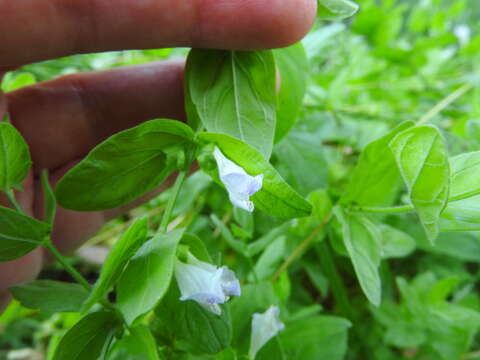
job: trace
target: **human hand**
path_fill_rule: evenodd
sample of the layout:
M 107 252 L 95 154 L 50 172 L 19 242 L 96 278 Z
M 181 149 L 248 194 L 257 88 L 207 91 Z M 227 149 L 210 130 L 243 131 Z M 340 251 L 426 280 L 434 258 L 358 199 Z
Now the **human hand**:
M 0 73 L 29 63 L 73 54 L 125 49 L 189 46 L 194 47 L 240 49 L 251 50 L 286 46 L 299 40 L 310 28 L 316 13 L 316 0 L 88 0 L 0 0 Z M 183 61 L 165 61 L 156 63 L 105 71 L 71 75 L 21 89 L 12 93 L 0 94 L 0 120 L 8 109 L 13 125 L 18 128 L 30 146 L 34 167 L 24 184 L 24 191 L 16 193 L 18 201 L 28 214 L 39 217 L 42 206 L 41 192 L 38 180 L 39 170 L 48 169 L 53 183 L 93 147 L 111 134 L 153 118 L 184 119 L 183 98 Z M 93 234 L 107 221 L 134 206 L 137 202 L 118 209 L 100 212 L 80 213 L 59 208 L 52 237 L 55 244 L 63 252 L 71 251 Z M 8 302 L 8 287 L 34 279 L 42 268 L 44 255 L 40 248 L 22 258 L 0 264 L 0 306 Z M 0 199 L 1 204 L 8 205 L 7 199 Z

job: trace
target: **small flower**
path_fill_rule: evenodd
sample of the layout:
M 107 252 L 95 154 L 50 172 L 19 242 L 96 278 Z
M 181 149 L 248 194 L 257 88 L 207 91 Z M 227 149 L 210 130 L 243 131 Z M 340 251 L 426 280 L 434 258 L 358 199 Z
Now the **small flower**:
M 189 253 L 187 263 L 177 260 L 175 267 L 175 275 L 181 294 L 180 301 L 193 300 L 214 314 L 221 315 L 221 307 L 217 304 L 222 304 L 229 300 L 229 296 L 240 296 L 241 292 L 239 282 L 234 273 L 226 266 L 219 268 L 199 260 Z
M 249 351 L 249 355 L 250 359 L 255 359 L 257 352 L 271 339 L 276 336 L 278 332 L 284 329 L 284 324 L 280 321 L 279 316 L 279 308 L 276 306 L 270 306 L 266 312 L 262 314 L 254 313 L 252 319 L 252 329 L 250 347 Z
M 254 204 L 248 199 L 262 188 L 263 178 L 263 174 L 255 176 L 251 176 L 246 173 L 244 169 L 234 163 L 225 157 L 218 147 L 215 147 L 213 154 L 217 163 L 220 179 L 225 186 L 228 192 L 230 200 L 234 205 L 247 211 L 252 212 L 254 209 Z
M 456 25 L 453 31 L 458 40 L 461 46 L 462 45 L 463 46 L 469 43 L 471 35 L 471 31 L 469 26 L 465 24 Z

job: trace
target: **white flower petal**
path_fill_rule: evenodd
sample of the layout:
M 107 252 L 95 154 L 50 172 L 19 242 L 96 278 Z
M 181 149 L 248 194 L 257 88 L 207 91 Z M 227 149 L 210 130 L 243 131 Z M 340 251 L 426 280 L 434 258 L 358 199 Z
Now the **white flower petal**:
M 279 320 L 279 308 L 276 306 L 271 306 L 265 313 L 261 314 L 255 313 L 252 318 L 252 327 L 251 340 L 249 352 L 249 356 L 251 359 L 255 359 L 257 352 L 271 339 L 280 331 L 285 327 L 283 323 Z
M 218 168 L 220 180 L 222 181 L 226 188 L 229 195 L 229 198 L 233 205 L 241 208 L 247 211 L 252 212 L 254 209 L 254 204 L 250 201 L 250 197 L 261 189 L 263 184 L 263 174 L 255 176 L 251 176 L 246 173 L 244 169 L 240 167 L 224 156 L 222 152 L 215 146 L 214 153 Z
M 229 296 L 240 296 L 240 284 L 234 273 L 227 267 L 218 268 L 212 265 L 196 259 L 193 255 L 189 254 L 187 259 L 188 263 L 184 263 L 178 260 L 175 265 L 175 275 L 181 294 L 180 301 L 193 300 L 208 310 L 216 314 L 221 314 L 221 309 L 217 304 L 222 304 L 229 300 Z

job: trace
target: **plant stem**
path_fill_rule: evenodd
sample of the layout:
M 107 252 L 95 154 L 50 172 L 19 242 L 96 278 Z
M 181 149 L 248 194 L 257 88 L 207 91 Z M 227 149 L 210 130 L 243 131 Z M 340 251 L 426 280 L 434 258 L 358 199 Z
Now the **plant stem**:
M 15 207 L 16 211 L 20 213 L 25 215 L 24 211 L 16 200 L 14 193 L 12 189 L 11 189 L 6 192 L 6 194 L 7 196 L 12 205 Z
M 385 207 L 353 207 L 348 210 L 351 212 L 356 212 L 377 213 L 404 213 L 414 211 L 414 207 L 411 205 L 403 205 L 405 206 Z
M 166 233 L 175 203 L 181 188 L 183 184 L 187 174 L 187 170 L 183 170 L 179 172 L 172 189 L 172 193 L 169 199 L 158 231 L 161 233 Z
M 55 258 L 73 278 L 80 284 L 88 291 L 91 291 L 91 286 L 85 278 L 72 266 L 67 262 L 63 256 L 55 247 L 51 241 L 49 237 L 45 242 L 44 245 L 52 254 Z
M 320 232 L 330 220 L 332 216 L 332 213 L 325 216 L 322 222 L 310 233 L 308 237 L 301 242 L 294 250 L 280 267 L 273 276 L 272 279 L 273 282 L 279 278 L 283 272 L 287 270 L 290 265 L 300 256 L 311 243 Z
M 419 120 L 416 124 L 419 125 L 426 123 L 446 108 L 452 103 L 468 91 L 474 87 L 472 83 L 467 83 L 462 86 L 453 92 L 443 99 L 432 108 L 423 116 Z

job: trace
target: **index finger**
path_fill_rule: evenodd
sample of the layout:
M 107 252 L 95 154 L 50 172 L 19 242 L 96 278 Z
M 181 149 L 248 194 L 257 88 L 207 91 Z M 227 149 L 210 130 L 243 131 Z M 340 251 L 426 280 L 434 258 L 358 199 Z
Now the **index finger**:
M 17 65 L 79 53 L 131 49 L 188 46 L 195 47 L 235 49 L 251 49 L 270 48 L 286 46 L 300 39 L 309 29 L 315 17 L 316 9 L 316 0 L 115 0 L 0 0 L 0 67 Z

